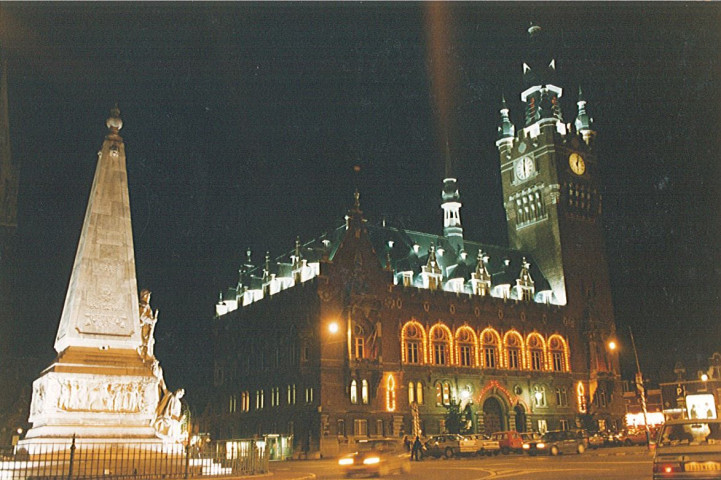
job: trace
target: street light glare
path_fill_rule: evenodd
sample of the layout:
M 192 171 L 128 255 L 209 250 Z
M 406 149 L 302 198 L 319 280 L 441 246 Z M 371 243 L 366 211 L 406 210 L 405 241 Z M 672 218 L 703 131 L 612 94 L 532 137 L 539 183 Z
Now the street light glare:
M 329 329 L 330 333 L 334 334 L 338 332 L 339 328 L 337 323 L 335 322 L 331 322 L 329 325 Z
M 612 340 L 608 342 L 608 346 L 611 351 L 612 351 L 616 350 L 617 346 L 616 342 Z

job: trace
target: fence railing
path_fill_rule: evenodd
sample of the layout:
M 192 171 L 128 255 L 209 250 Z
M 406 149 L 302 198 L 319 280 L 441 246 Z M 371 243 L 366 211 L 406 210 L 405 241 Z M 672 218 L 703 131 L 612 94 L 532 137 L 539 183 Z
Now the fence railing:
M 142 480 L 171 479 L 262 474 L 268 471 L 268 453 L 262 442 L 246 441 L 243 448 L 228 448 L 225 442 L 207 442 L 200 446 L 117 443 L 84 443 L 74 440 L 69 444 L 40 443 L 12 448 L 0 449 L 0 480 Z

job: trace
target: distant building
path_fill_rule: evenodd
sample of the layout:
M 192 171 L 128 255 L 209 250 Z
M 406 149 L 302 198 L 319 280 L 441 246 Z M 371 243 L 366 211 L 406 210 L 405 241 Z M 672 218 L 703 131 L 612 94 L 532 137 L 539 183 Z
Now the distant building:
M 673 382 L 660 383 L 663 405 L 663 411 L 667 419 L 682 418 L 717 418 L 721 413 L 721 353 L 716 352 L 708 360 L 708 364 L 690 374 L 679 362 L 674 370 L 676 378 Z
M 604 346 L 616 335 L 601 219 L 601 187 L 592 126 L 580 88 L 577 115 L 573 124 L 564 123 L 559 100 L 563 92 L 555 80 L 555 60 L 544 56 L 540 27 L 530 28 L 532 59 L 523 65 L 525 121 L 517 132 L 503 100 L 497 141 L 510 248 L 465 239 L 460 213 L 462 204 L 456 177 L 442 180 L 443 234 L 416 232 L 384 223 L 371 225 L 362 212 L 358 193 L 343 225 L 319 239 L 297 243 L 291 253 L 255 266 L 249 253 L 236 286 L 221 294 L 213 322 L 215 358 L 213 385 L 216 400 L 204 419 L 213 438 L 235 438 L 272 433 L 291 437 L 297 453 L 332 455 L 359 437 L 444 432 L 447 408 L 457 404 L 462 416 L 462 428 L 474 432 L 570 429 L 592 421 L 605 427 L 622 426 L 624 407 L 617 357 Z

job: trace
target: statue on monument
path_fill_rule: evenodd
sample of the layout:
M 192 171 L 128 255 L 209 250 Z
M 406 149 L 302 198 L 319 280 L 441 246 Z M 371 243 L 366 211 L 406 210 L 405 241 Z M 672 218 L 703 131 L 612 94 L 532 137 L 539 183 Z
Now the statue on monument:
M 154 329 L 157 322 L 158 315 L 158 311 L 153 312 L 150 303 L 151 291 L 144 289 L 140 291 L 139 304 L 139 316 L 141 328 L 141 344 L 138 348 L 138 352 L 143 360 L 147 361 L 154 358 Z
M 156 410 L 156 418 L 153 423 L 156 433 L 159 437 L 171 440 L 178 441 L 182 440 L 182 431 L 181 426 L 186 417 L 182 412 L 182 405 L 181 400 L 185 392 L 182 388 L 172 392 L 166 390 L 164 395 L 161 399 Z

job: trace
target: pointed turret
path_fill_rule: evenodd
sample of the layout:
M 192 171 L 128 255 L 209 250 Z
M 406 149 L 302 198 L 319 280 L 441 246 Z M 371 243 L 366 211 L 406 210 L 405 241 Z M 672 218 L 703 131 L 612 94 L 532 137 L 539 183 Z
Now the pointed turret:
M 71 346 L 126 349 L 134 350 L 140 345 L 137 288 L 124 142 L 118 133 L 123 124 L 116 104 L 106 122 L 109 131 L 101 148 L 72 273 L 55 342 L 55 349 L 59 353 Z
M 463 229 L 460 218 L 460 209 L 462 205 L 460 199 L 456 178 L 445 178 L 442 193 L 442 202 L 441 206 L 444 212 L 444 236 L 455 249 L 455 254 L 458 254 L 463 248 Z
M 505 95 L 502 95 L 501 107 L 499 111 L 500 111 L 501 118 L 500 123 L 498 127 L 498 140 L 510 139 L 512 140 L 515 136 L 515 127 L 510 119 L 509 113 L 509 109 L 506 102 Z
M 579 132 L 583 137 L 585 142 L 590 145 L 590 144 L 596 133 L 592 128 L 593 119 L 589 117 L 586 111 L 586 102 L 581 86 L 579 86 L 577 106 L 578 108 L 577 116 L 574 123 L 577 132 Z

